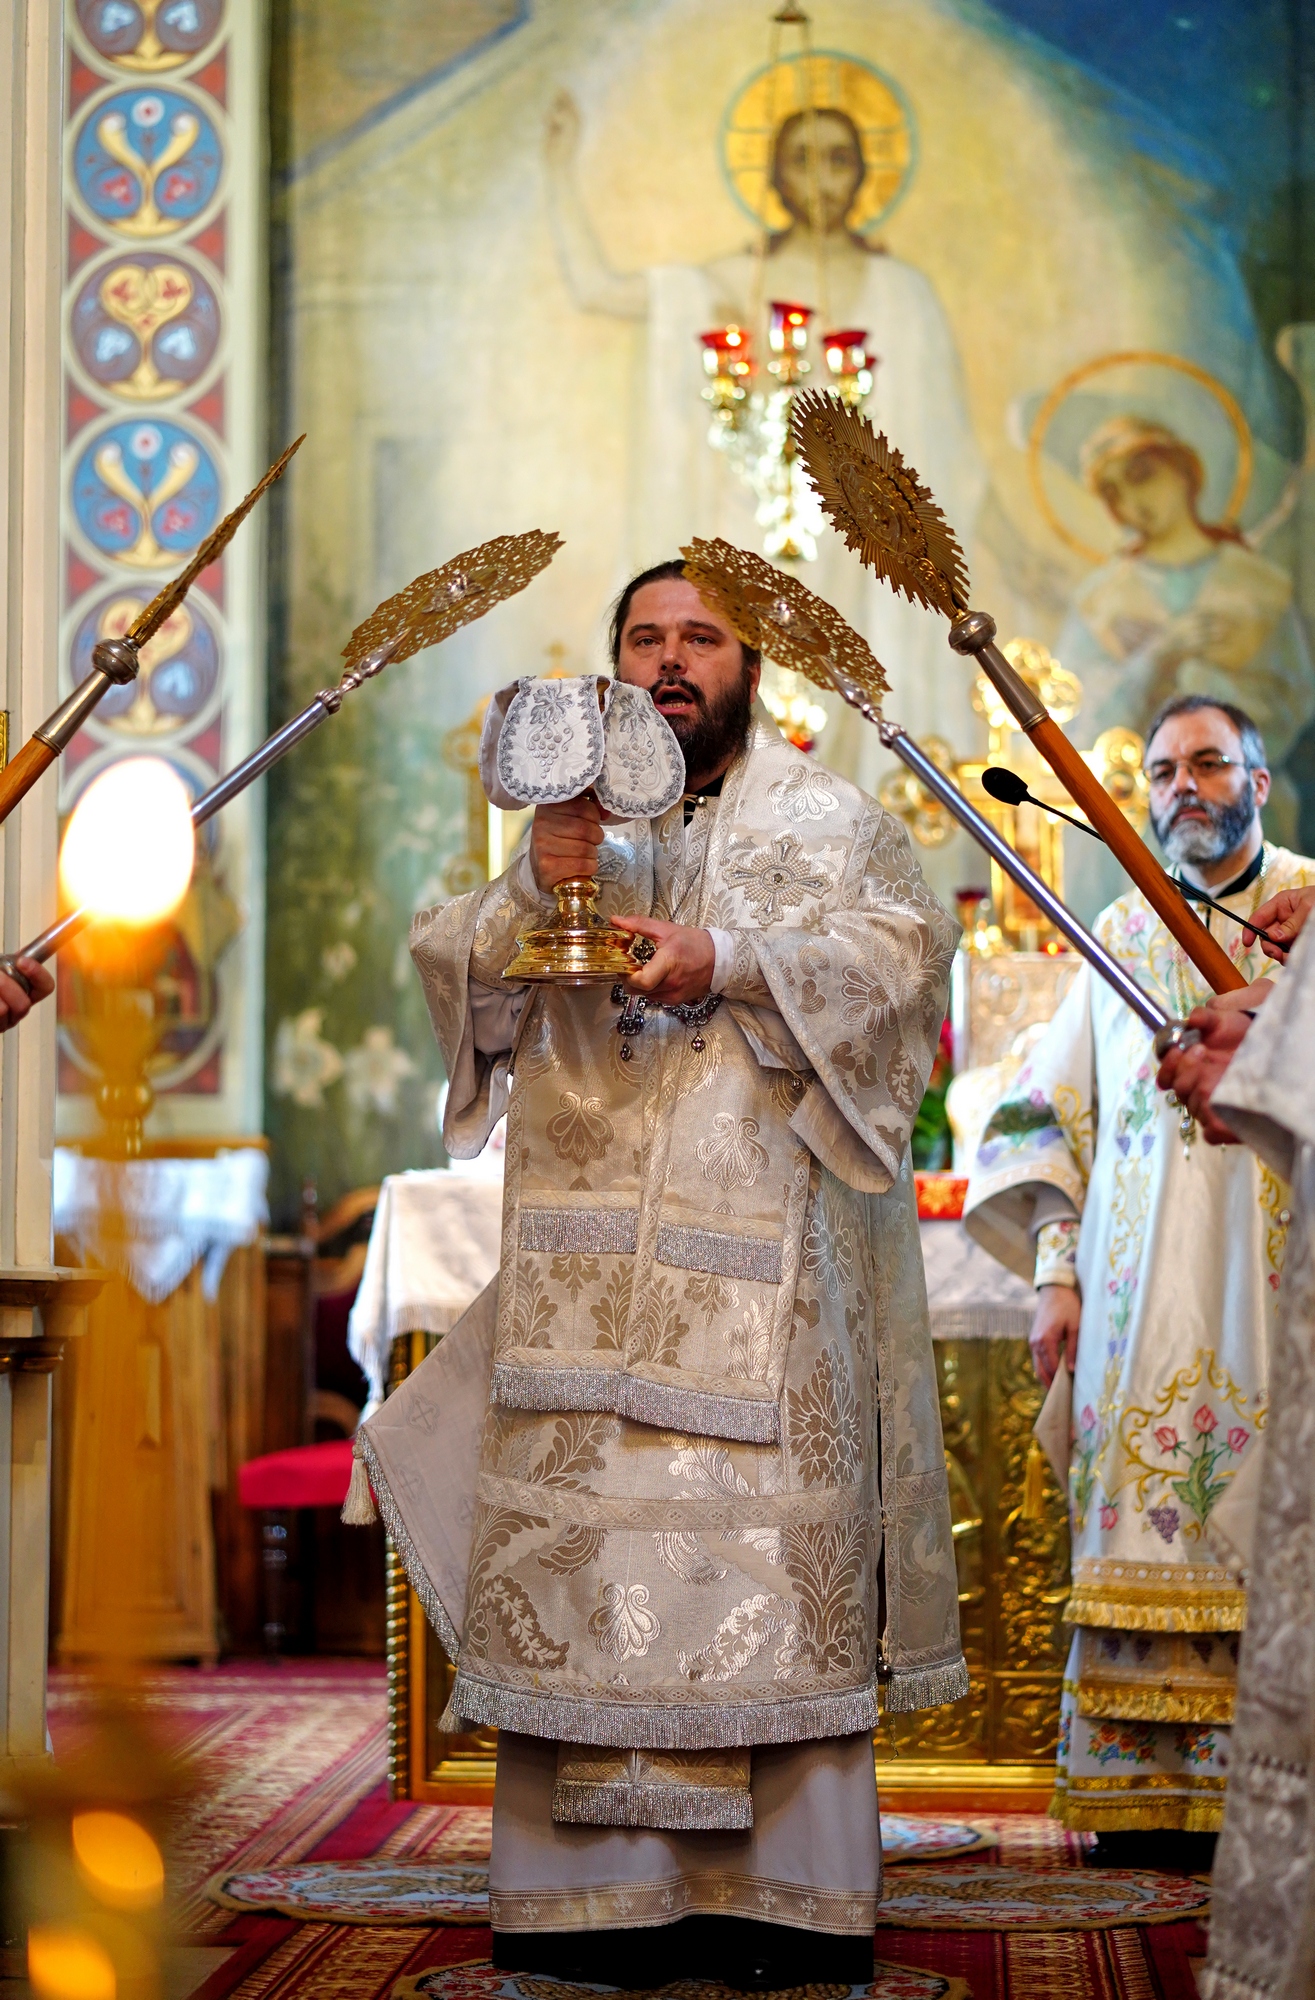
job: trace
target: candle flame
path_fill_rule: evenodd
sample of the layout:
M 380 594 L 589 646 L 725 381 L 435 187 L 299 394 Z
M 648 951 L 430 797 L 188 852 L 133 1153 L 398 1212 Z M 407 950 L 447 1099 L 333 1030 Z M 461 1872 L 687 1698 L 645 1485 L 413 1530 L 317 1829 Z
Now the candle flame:
M 79 1866 L 99 1899 L 119 1908 L 135 1910 L 150 1908 L 162 1901 L 164 1890 L 164 1866 L 160 1849 L 146 1828 L 125 1814 L 104 1810 L 75 1813 L 72 1822 L 72 1843 Z
M 156 756 L 123 758 L 95 779 L 79 801 L 66 829 L 60 859 L 60 879 L 64 897 L 71 906 L 89 908 L 97 917 L 133 927 L 146 927 L 173 913 L 188 891 L 194 859 L 195 839 L 186 787 L 172 766 Z
M 88 1933 L 68 1926 L 33 1926 L 28 1932 L 28 1971 L 33 1990 L 44 2000 L 115 2000 L 118 1985 L 113 1963 L 100 1941 Z

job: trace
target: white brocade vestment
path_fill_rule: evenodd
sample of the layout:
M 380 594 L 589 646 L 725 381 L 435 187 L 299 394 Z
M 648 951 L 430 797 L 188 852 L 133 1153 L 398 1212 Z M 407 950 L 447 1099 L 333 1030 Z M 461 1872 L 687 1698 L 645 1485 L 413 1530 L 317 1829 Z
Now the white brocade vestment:
M 747 1881 L 780 1837 L 754 1819 L 760 1794 L 782 1810 L 754 1747 L 868 1737 L 879 1710 L 927 1707 L 966 1694 L 946 1481 L 908 1145 L 942 1019 L 954 927 L 921 880 L 902 828 L 861 793 L 794 750 L 760 711 L 747 747 L 687 828 L 682 811 L 605 828 L 602 906 L 730 931 L 735 948 L 721 1007 L 697 1030 L 657 1009 L 624 1046 L 610 989 L 537 988 L 521 1016 L 510 1088 L 507 1055 L 475 1047 L 470 984 L 494 985 L 519 933 L 546 914 L 521 863 L 487 889 L 417 918 L 411 943 L 451 1079 L 444 1140 L 453 1155 L 476 1153 L 504 1108 L 509 1117 L 500 1281 L 365 1427 L 360 1450 L 413 1580 L 458 1667 L 451 1713 L 558 1747 L 550 1813 L 559 1824 L 716 1832 L 743 1840 Z M 780 1920 L 860 1933 L 874 1918 L 870 1869 L 819 1901 L 805 1869 Z M 482 1343 L 489 1402 L 478 1454 L 462 1435 L 453 1375 L 464 1343 Z M 567 1897 L 576 1925 L 621 1923 L 602 1901 Z M 852 1756 L 827 1783 L 873 1789 Z M 699 1905 L 686 1903 L 628 1921 L 663 1922 Z M 517 1797 L 539 1796 L 525 1764 Z
M 1209 1960 L 1198 1981 L 1207 2000 L 1305 2000 L 1315 1989 L 1315 993 L 1315 926 L 1308 925 L 1282 978 L 1214 1094 L 1217 1111 L 1272 1169 L 1292 1181 L 1292 1216 L 1271 1368 L 1271 1418 L 1265 1435 L 1249 1588 L 1249 1614 L 1240 1663 L 1229 1793 L 1216 1857 Z
M 1075 1629 L 1063 1696 L 1055 1813 L 1071 1826 L 1101 1831 L 1152 1826 L 1213 1831 L 1221 1820 L 1245 1596 L 1235 1573 L 1218 1563 L 1203 1534 L 1212 1511 L 1247 1458 L 1267 1420 L 1269 1358 L 1285 1240 L 1287 1189 L 1270 1167 L 1242 1148 L 1209 1148 L 1156 1088 L 1150 1031 L 1085 967 L 984 1130 L 967 1197 L 965 1227 L 1021 1276 L 1033 1274 L 1036 1217 L 1080 1216 L 1075 1273 L 1083 1304 L 1074 1384 L 1069 1489 L 1074 1584 L 1065 1615 Z M 1137 891 L 1104 911 L 1095 933 L 1138 983 L 1179 1019 L 1210 997 L 1198 974 Z M 1244 917 L 1274 893 L 1315 880 L 1315 864 L 1267 843 L 1261 875 L 1225 905 Z M 1275 969 L 1257 947 L 1243 954 L 1241 927 L 1215 916 L 1212 929 L 1249 981 Z

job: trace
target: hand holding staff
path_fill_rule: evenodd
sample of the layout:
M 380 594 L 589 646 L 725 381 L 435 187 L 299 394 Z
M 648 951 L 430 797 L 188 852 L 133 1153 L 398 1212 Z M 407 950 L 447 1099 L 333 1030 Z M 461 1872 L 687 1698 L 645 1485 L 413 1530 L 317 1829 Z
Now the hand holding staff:
M 169 583 L 140 612 L 122 639 L 100 640 L 92 650 L 93 670 L 63 703 L 35 730 L 25 745 L 0 772 L 0 823 L 5 819 L 69 743 L 111 686 L 129 683 L 137 676 L 140 650 L 181 603 L 198 575 L 221 554 L 263 493 L 279 477 L 304 438 L 305 433 L 290 445 L 245 498 L 207 537 L 183 571 Z

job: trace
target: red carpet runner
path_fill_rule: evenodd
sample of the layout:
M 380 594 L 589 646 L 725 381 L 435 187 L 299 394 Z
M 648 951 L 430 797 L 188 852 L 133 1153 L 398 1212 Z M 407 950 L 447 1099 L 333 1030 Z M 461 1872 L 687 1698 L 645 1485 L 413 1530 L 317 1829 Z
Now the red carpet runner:
M 367 1663 L 296 1661 L 277 1669 L 240 1661 L 213 1671 L 160 1670 L 149 1677 L 149 1698 L 183 1751 L 201 1765 L 204 1782 L 180 1819 L 172 1859 L 178 1942 L 173 1989 L 190 2000 L 389 2000 L 397 1987 L 414 1994 L 417 1978 L 430 1968 L 487 1959 L 491 1942 L 487 1929 L 334 1925 L 226 1912 L 205 1899 L 200 1886 L 221 1867 L 388 1854 L 474 1860 L 487 1853 L 486 1817 L 467 1809 L 389 1805 L 384 1784 L 384 1688 L 382 1667 Z M 1195 1923 L 1100 1931 L 1039 1933 L 925 1932 L 887 1927 L 877 1931 L 877 1958 L 960 1981 L 974 2000 L 1197 2000 L 1191 1961 L 1204 1958 L 1204 1935 Z M 1015 1815 L 994 1820 L 1002 1865 L 1080 1867 L 1077 1841 L 1047 1820 Z M 52 1687 L 51 1727 L 57 1751 L 76 1736 L 81 1681 L 77 1675 L 61 1674 Z

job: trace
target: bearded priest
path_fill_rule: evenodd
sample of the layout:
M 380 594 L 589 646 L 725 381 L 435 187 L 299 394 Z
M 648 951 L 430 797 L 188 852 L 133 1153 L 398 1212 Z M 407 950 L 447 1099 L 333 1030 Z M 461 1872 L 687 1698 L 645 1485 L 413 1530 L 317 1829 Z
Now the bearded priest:
M 498 881 L 415 919 L 411 945 L 450 1078 L 443 1139 L 453 1157 L 473 1156 L 508 1112 L 501 1277 L 363 1429 L 358 1450 L 414 1584 L 457 1667 L 448 1722 L 499 1728 L 490 1900 L 498 1965 L 628 1986 L 696 1972 L 741 1986 L 870 1981 L 881 1864 L 872 1736 L 880 1712 L 928 1708 L 966 1695 L 945 1470 L 909 1152 L 910 1131 L 935 1053 L 958 929 L 924 884 L 898 821 L 787 742 L 755 699 L 761 663 L 671 561 L 632 580 L 616 604 L 610 645 L 618 679 L 650 694 L 684 752 L 685 796 L 657 819 L 604 824 L 592 796 L 536 809 L 527 848 Z M 518 935 L 546 922 L 555 883 L 594 874 L 613 922 L 657 947 L 625 989 L 504 986 Z
M 1065 1614 L 1074 1629 L 1064 1687 L 1054 1814 L 1070 1827 L 1098 1832 L 1102 1860 L 1132 1862 L 1143 1858 L 1142 1836 L 1172 1828 L 1189 1838 L 1221 1826 L 1245 1592 L 1208 1546 L 1209 1516 L 1254 1451 L 1266 1418 L 1270 1353 L 1288 1217 L 1288 1189 L 1252 1152 L 1207 1146 L 1189 1111 L 1157 1091 L 1150 1031 L 1085 966 L 983 1131 L 964 1210 L 968 1232 L 1038 1288 L 1031 1350 L 1043 1382 L 1063 1366 L 1073 1371 L 1069 1486 L 1073 1583 Z M 1315 863 L 1265 841 L 1259 816 L 1270 786 L 1263 742 L 1250 718 L 1226 700 L 1188 694 L 1167 702 L 1152 720 L 1145 746 L 1152 826 L 1187 895 L 1204 890 L 1228 915 L 1200 904 L 1199 913 L 1249 982 L 1276 970 L 1244 924 L 1264 902 L 1315 881 Z M 1172 1016 L 1180 1019 L 1211 997 L 1180 948 L 1137 891 L 1116 900 L 1097 921 L 1095 934 Z M 1163 1835 L 1144 1848 L 1164 1860 Z M 1184 1837 L 1182 1859 L 1204 1859 Z

